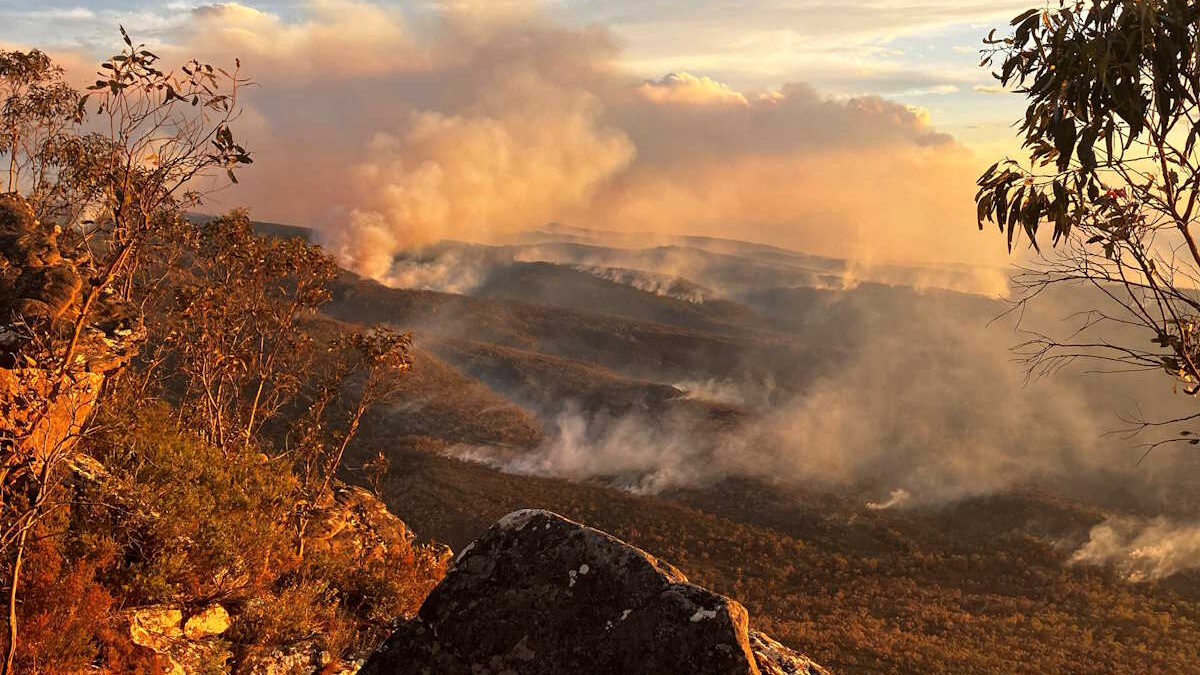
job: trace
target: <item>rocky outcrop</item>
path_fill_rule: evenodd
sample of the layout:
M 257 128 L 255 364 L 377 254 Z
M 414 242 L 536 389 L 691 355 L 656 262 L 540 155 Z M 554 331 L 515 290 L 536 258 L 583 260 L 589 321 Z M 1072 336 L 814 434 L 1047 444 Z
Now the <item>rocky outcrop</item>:
M 159 670 L 167 675 L 188 675 L 202 673 L 237 673 L 241 675 L 352 675 L 358 671 L 362 662 L 353 660 L 337 660 L 314 639 L 307 640 L 277 648 L 249 654 L 237 664 L 229 642 L 221 638 L 231 626 L 232 618 L 221 604 L 213 604 L 185 616 L 180 608 L 162 606 L 133 610 L 125 614 L 130 642 L 153 653 Z
M 137 310 L 110 293 L 94 302 L 83 322 L 69 368 L 61 368 L 61 359 L 80 319 L 82 290 L 92 283 L 94 275 L 85 246 L 60 247 L 60 230 L 38 221 L 30 205 L 17 194 L 0 194 L 0 449 L 17 451 L 12 456 L 32 457 L 35 462 L 41 457 L 62 453 L 89 415 L 105 376 L 124 365 L 135 354 L 144 332 Z
M 334 660 L 331 654 L 320 647 L 317 641 L 311 640 L 292 645 L 250 658 L 237 672 L 246 675 L 355 675 L 359 670 L 362 662 L 354 661 Z
M 818 666 L 767 637 L 749 630 L 747 611 L 735 601 L 692 584 L 679 570 L 616 538 L 546 511 L 528 510 L 510 514 L 458 555 L 443 582 L 431 593 L 415 619 L 403 625 L 365 664 L 362 675 L 456 674 L 487 675 L 605 675 L 610 674 L 769 675 L 826 673 Z
M 130 642 L 153 652 L 163 672 L 173 675 L 196 673 L 236 673 L 240 675 L 354 675 L 370 653 L 333 655 L 318 635 L 280 646 L 254 648 L 234 656 L 233 646 L 223 638 L 247 607 L 236 603 L 230 605 L 234 615 L 219 603 L 189 610 L 176 606 L 162 606 L 142 608 L 125 613 Z M 411 545 L 415 534 L 372 493 L 359 487 L 337 484 L 322 498 L 313 513 L 310 553 L 330 552 L 342 559 L 365 561 Z M 77 479 L 88 482 L 104 480 L 108 473 L 94 460 L 81 456 L 73 467 Z M 118 499 L 114 507 L 133 508 Z M 262 600 L 250 600 L 250 606 Z
M 749 635 L 750 645 L 761 675 L 829 675 L 827 671 L 809 658 L 799 654 L 760 632 L 751 630 Z
M 357 486 L 339 485 L 333 488 L 317 506 L 307 534 L 310 549 L 315 551 L 326 550 L 341 554 L 350 554 L 359 559 L 385 554 L 390 547 L 409 545 L 415 537 L 403 521 L 388 510 L 386 506 L 370 491 Z
M 232 657 L 228 643 L 219 638 L 229 627 L 229 615 L 221 605 L 214 604 L 197 612 L 186 619 L 182 610 L 170 607 L 151 607 L 131 611 L 125 614 L 130 641 L 137 646 L 150 650 L 156 656 L 160 670 L 168 675 L 186 675 L 190 673 L 222 672 Z
M 79 316 L 84 288 L 90 288 L 98 276 L 86 247 L 79 242 L 64 245 L 59 241 L 64 235 L 60 228 L 38 221 L 29 203 L 17 194 L 0 194 L 0 368 L 38 367 L 39 351 L 69 337 Z M 112 293 L 105 293 L 92 303 L 82 328 L 77 351 L 78 363 L 88 372 L 105 373 L 121 367 L 136 351 L 144 330 L 137 309 Z
M 58 245 L 59 232 L 38 222 L 30 205 L 19 196 L 11 193 L 0 196 L 0 273 L 4 276 L 3 306 L 28 320 L 55 319 L 63 315 L 73 303 L 82 286 L 82 279 L 73 261 L 64 259 Z

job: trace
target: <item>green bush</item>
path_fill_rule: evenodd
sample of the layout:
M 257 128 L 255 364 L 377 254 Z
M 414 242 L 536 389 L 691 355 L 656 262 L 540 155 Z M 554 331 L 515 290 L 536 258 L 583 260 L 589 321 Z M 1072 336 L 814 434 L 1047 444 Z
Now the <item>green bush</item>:
M 107 468 L 107 476 L 91 486 L 86 516 L 92 536 L 109 537 L 122 553 L 123 564 L 114 569 L 110 584 L 119 589 L 127 604 L 188 603 L 218 601 L 240 602 L 262 593 L 274 580 L 296 566 L 294 540 L 289 537 L 288 519 L 295 507 L 296 480 L 286 464 L 252 451 L 223 454 L 212 446 L 176 430 L 165 404 L 141 409 L 136 416 L 126 417 L 103 412 L 99 421 L 101 432 L 89 443 L 93 456 Z

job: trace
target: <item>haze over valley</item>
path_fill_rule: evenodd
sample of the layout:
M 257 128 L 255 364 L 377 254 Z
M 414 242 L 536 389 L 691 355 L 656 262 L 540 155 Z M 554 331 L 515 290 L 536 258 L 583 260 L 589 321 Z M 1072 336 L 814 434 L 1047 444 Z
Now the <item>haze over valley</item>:
M 1032 377 L 1013 349 L 1026 333 L 1062 322 L 1075 314 L 1069 297 L 1016 316 L 1005 299 L 939 288 L 961 282 L 962 269 L 893 265 L 865 274 L 851 262 L 727 239 L 630 236 L 556 226 L 511 235 L 503 246 L 441 242 L 397 257 L 390 286 L 346 274 L 327 313 L 338 321 L 391 323 L 414 330 L 418 347 L 408 397 L 377 414 L 363 452 L 388 451 L 404 469 L 386 494 L 420 528 L 455 544 L 474 537 L 476 524 L 523 500 L 611 527 L 650 548 L 666 547 L 723 583 L 746 556 L 710 561 L 702 551 L 735 524 L 750 536 L 804 543 L 807 557 L 849 556 L 855 570 L 845 582 L 865 594 L 831 612 L 894 612 L 895 593 L 929 610 L 975 613 L 980 605 L 1026 599 L 1027 579 L 1007 588 L 995 579 L 1029 565 L 1054 586 L 1099 583 L 1151 602 L 1183 603 L 1196 592 L 1195 488 L 1200 469 L 1191 446 L 1144 447 L 1165 434 L 1127 434 L 1140 409 L 1171 415 L 1188 407 L 1153 373 L 1113 376 L 1122 386 L 1096 387 L 1095 376 L 1077 368 L 1055 377 Z M 882 657 L 888 668 L 991 668 L 975 657 L 946 666 L 944 653 L 963 636 L 910 627 L 925 656 L 900 656 L 901 646 L 857 643 L 835 654 L 821 651 L 813 618 L 796 623 L 792 602 L 775 596 L 815 591 L 766 561 L 742 597 L 805 649 L 846 672 L 877 672 L 854 664 Z M 902 565 L 933 555 L 928 579 L 914 587 L 873 589 L 876 565 Z M 1061 616 L 1067 596 L 1051 595 L 1022 610 L 1026 616 Z M 992 650 L 1011 638 L 987 632 L 977 637 Z M 1021 561 L 1001 563 L 1016 549 Z M 991 559 L 978 566 L 953 561 Z

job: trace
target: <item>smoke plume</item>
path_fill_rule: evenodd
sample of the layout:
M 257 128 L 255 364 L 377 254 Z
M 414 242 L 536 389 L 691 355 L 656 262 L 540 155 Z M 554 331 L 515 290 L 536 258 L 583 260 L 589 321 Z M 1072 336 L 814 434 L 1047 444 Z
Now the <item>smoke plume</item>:
M 1088 542 L 1073 555 L 1072 562 L 1080 564 L 1113 564 L 1129 581 L 1140 582 L 1151 581 L 1167 577 L 1182 571 L 1200 569 L 1200 525 L 1175 523 L 1164 518 L 1142 519 L 1124 517 L 1108 519 L 1092 528 Z
M 869 510 L 882 511 L 902 506 L 911 499 L 911 494 L 903 489 L 894 489 L 889 495 L 887 500 L 882 502 L 867 502 L 866 506 Z
M 227 63 L 237 57 L 258 86 L 247 90 L 238 127 L 257 159 L 239 187 L 220 197 L 220 204 L 249 206 L 257 218 L 317 227 L 322 240 L 356 271 L 387 281 L 397 253 L 445 238 L 480 241 L 554 220 L 615 230 L 728 234 L 871 263 L 915 260 L 1002 263 L 1001 247 L 980 245 L 974 229 L 971 197 L 977 160 L 953 139 L 934 130 L 921 112 L 878 98 L 828 99 L 804 84 L 787 84 L 773 91 L 741 92 L 698 73 L 633 73 L 623 63 L 616 41 L 602 28 L 574 29 L 553 23 L 531 3 L 440 3 L 426 13 L 412 14 L 363 0 L 315 0 L 287 18 L 234 3 L 201 6 L 184 27 L 168 34 L 164 52 Z
M 1029 378 L 1024 366 L 1014 360 L 1010 347 L 1023 338 L 1011 321 L 991 322 L 1007 305 L 996 301 L 944 292 L 866 285 L 850 290 L 820 292 L 795 319 L 801 340 L 838 349 L 821 352 L 820 372 L 799 386 L 779 387 L 777 381 L 703 378 L 670 382 L 685 392 L 685 400 L 735 407 L 748 413 L 736 427 L 714 428 L 688 408 L 664 414 L 631 413 L 617 418 L 567 408 L 540 411 L 554 431 L 545 446 L 518 457 L 475 450 L 472 456 L 511 471 L 614 482 L 646 492 L 703 485 L 727 478 L 751 478 L 786 487 L 791 484 L 862 490 L 873 497 L 870 509 L 922 507 L 1033 486 L 1118 509 L 1135 508 L 1181 513 L 1195 506 L 1193 480 L 1200 472 L 1194 452 L 1166 445 L 1144 460 L 1142 444 L 1157 437 L 1116 434 L 1140 404 L 1155 418 L 1170 419 L 1190 411 L 1191 398 L 1171 396 L 1169 386 L 1158 373 L 1112 375 L 1098 387 L 1095 375 L 1070 370 L 1052 378 Z M 1023 317 L 1024 330 L 1052 326 L 1071 310 L 1048 295 L 1047 303 Z M 766 347 L 754 352 L 759 372 L 788 374 L 794 352 L 776 354 Z

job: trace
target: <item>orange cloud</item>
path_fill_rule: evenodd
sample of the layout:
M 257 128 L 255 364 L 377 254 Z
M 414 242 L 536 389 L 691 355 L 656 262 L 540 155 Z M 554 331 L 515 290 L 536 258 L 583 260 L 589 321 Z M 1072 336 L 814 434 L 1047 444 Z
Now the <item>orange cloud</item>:
M 973 157 L 916 111 L 878 98 L 829 100 L 805 85 L 788 85 L 767 94 L 746 94 L 703 76 L 679 72 L 650 82 L 625 69 L 613 39 L 601 28 L 573 29 L 554 24 L 525 2 L 500 7 L 470 2 L 447 5 L 415 26 L 396 10 L 357 0 L 318 0 L 296 22 L 234 3 L 201 8 L 168 48 L 171 53 L 230 63 L 237 56 L 258 86 L 246 92 L 246 111 L 237 128 L 256 154 L 256 164 L 221 205 L 248 204 L 257 217 L 314 226 L 345 263 L 366 274 L 387 279 L 395 253 L 443 238 L 479 240 L 557 220 L 588 227 L 735 236 L 863 261 L 956 261 L 1000 267 L 1005 263 L 1003 248 L 981 240 L 973 228 Z
M 747 97 L 724 84 L 705 76 L 697 76 L 684 72 L 676 72 L 664 76 L 661 80 L 644 82 L 637 90 L 644 98 L 655 103 L 697 105 L 721 104 L 734 105 L 748 105 Z

